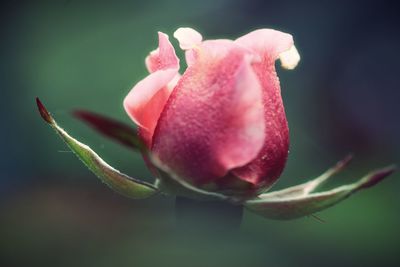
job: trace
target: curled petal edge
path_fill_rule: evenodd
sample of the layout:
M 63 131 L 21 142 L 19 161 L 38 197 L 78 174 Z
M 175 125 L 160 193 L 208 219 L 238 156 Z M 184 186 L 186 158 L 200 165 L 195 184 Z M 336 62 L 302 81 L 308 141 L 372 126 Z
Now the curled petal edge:
M 235 42 L 251 50 L 259 56 L 267 55 L 274 61 L 277 59 L 279 59 L 283 68 L 291 70 L 296 67 L 300 60 L 300 56 L 294 44 L 293 37 L 289 34 L 280 31 L 269 29 L 259 29 L 251 32 L 236 39 Z

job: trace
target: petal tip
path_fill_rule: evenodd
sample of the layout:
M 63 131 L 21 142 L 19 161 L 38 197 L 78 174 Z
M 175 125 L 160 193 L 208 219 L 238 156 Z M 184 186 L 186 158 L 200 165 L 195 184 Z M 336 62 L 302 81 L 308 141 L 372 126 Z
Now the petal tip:
M 164 39 L 168 39 L 169 41 L 169 36 L 167 34 L 160 31 L 157 32 L 159 40 Z
M 194 29 L 186 27 L 181 27 L 176 30 L 173 35 L 178 41 L 181 49 L 186 50 L 190 49 L 197 45 L 201 43 L 202 39 L 202 35 Z
M 41 116 L 47 123 L 51 124 L 55 121 L 54 120 L 46 108 L 37 96 L 36 98 L 36 102 L 39 112 Z
M 298 51 L 294 45 L 292 45 L 290 49 L 279 54 L 279 58 L 281 63 L 281 66 L 286 69 L 291 70 L 295 68 L 298 64 L 300 60 L 300 56 L 298 52 Z

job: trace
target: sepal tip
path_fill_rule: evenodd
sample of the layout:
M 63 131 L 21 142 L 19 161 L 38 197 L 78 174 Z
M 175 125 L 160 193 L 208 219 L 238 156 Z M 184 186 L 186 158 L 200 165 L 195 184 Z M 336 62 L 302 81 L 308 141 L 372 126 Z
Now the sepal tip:
M 46 108 L 37 96 L 36 98 L 36 102 L 39 112 L 41 116 L 47 123 L 52 124 L 54 123 L 54 120 Z

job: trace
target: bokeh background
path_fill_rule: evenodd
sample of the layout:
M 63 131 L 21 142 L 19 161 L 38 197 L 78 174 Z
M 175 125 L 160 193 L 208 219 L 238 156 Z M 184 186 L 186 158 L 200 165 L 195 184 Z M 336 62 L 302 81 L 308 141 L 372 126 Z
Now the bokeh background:
M 67 1 L 5 1 L 1 3 L 0 81 L 2 125 L 0 136 L 2 141 L 0 167 L 0 266 L 400 266 L 400 213 L 399 174 L 395 174 L 376 187 L 355 195 L 338 205 L 317 214 L 325 223 L 308 217 L 284 222 L 267 220 L 246 211 L 241 229 L 228 235 L 198 234 L 195 226 L 182 232 L 175 224 L 173 198 L 162 197 L 141 201 L 134 201 L 121 197 L 100 183 L 73 155 L 37 114 L 34 97 L 39 96 L 64 128 L 80 140 L 88 144 L 112 165 L 134 176 L 151 181 L 151 176 L 138 155 L 99 136 L 71 116 L 70 111 L 81 108 L 99 112 L 130 123 L 122 108 L 122 100 L 134 84 L 145 76 L 144 58 L 157 44 L 157 30 L 171 35 L 179 26 L 192 26 L 209 38 L 235 38 L 254 29 L 268 27 L 291 33 L 303 59 L 295 71 L 278 70 L 291 131 L 291 149 L 287 167 L 276 188 L 303 182 L 316 176 L 351 151 L 355 154 L 355 162 L 332 183 L 353 181 L 372 169 L 400 161 L 399 85 L 400 39 L 400 20 L 395 2 L 381 1 L 241 1 L 237 0 L 167 1 Z

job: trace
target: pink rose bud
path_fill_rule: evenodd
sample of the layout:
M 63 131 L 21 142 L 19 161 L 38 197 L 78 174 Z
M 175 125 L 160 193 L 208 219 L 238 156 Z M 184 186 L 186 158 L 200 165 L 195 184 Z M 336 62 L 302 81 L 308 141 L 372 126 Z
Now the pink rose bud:
M 148 55 L 145 62 L 150 74 L 133 88 L 124 101 L 124 107 L 131 118 L 138 126 L 138 131 L 109 117 L 82 110 L 74 113 L 78 118 L 105 136 L 142 153 L 145 160 L 156 179 L 154 184 L 131 177 L 113 168 L 88 146 L 74 138 L 61 128 L 38 98 L 37 104 L 40 115 L 57 133 L 75 154 L 98 178 L 119 194 L 136 199 L 148 198 L 159 193 L 176 195 L 188 203 L 186 199 L 224 201 L 241 206 L 264 217 L 274 219 L 293 219 L 314 214 L 338 203 L 359 191 L 374 186 L 396 170 L 395 165 L 369 172 L 358 181 L 320 192 L 321 186 L 346 167 L 352 157 L 347 157 L 313 180 L 272 192 L 266 192 L 280 176 L 287 160 L 289 141 L 288 127 L 281 95 L 279 81 L 275 68 L 275 61 L 279 59 L 283 68 L 293 69 L 301 59 L 290 35 L 270 29 L 256 30 L 236 40 L 214 40 L 204 41 L 199 33 L 189 28 L 180 28 L 174 34 L 185 54 L 188 69 L 179 75 L 179 61 L 167 35 L 159 32 L 159 47 Z
M 179 28 L 173 35 L 178 39 L 180 46 L 186 53 L 187 69 L 179 75 L 179 60 L 166 34 L 159 32 L 159 47 L 148 55 L 145 62 L 150 74 L 133 88 L 124 101 L 124 107 L 131 118 L 138 126 L 140 135 L 151 154 L 164 166 L 182 180 L 196 187 L 228 194 L 254 194 L 271 186 L 279 177 L 285 165 L 288 156 L 289 136 L 288 127 L 281 95 L 279 81 L 275 68 L 275 60 L 280 59 L 283 68 L 292 69 L 296 66 L 300 58 L 290 34 L 268 29 L 256 30 L 235 40 L 202 40 L 202 36 L 191 28 Z

